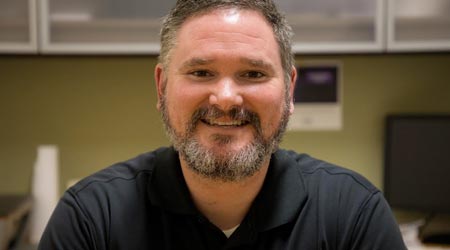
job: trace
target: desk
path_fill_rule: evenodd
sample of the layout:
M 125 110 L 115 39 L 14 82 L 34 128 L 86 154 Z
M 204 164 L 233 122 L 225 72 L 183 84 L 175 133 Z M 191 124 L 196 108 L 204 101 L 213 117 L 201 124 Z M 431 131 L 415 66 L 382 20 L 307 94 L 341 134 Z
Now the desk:
M 25 225 L 26 219 L 31 209 L 32 203 L 32 199 L 27 195 L 0 195 L 0 250 L 7 250 L 11 242 L 19 237 L 18 233 L 22 230 Z
M 403 237 L 403 238 L 408 249 L 409 250 L 450 250 L 450 245 L 434 245 L 424 244 L 420 241 L 418 236 L 419 228 L 424 222 L 424 220 L 418 220 L 413 222 L 405 223 L 401 223 L 400 225 L 400 229 L 402 233 Z

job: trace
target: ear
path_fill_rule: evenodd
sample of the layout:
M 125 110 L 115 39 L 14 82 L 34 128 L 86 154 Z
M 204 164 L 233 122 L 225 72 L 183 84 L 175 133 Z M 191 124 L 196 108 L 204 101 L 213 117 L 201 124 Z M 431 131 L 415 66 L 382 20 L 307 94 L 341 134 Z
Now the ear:
M 161 106 L 161 102 L 162 98 L 163 98 L 166 81 L 166 75 L 165 77 L 164 67 L 161 65 L 163 64 L 158 63 L 155 68 L 154 74 L 156 87 L 157 93 L 157 108 L 160 112 Z
M 293 66 L 291 72 L 290 84 L 289 88 L 290 102 L 290 110 L 289 110 L 291 115 L 293 114 L 294 110 L 294 93 L 297 77 L 297 71 L 295 66 Z

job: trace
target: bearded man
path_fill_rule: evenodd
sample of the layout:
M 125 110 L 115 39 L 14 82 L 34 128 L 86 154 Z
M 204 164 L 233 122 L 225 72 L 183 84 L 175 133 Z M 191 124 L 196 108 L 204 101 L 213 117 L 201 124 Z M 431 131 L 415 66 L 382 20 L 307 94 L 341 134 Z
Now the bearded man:
M 159 149 L 107 168 L 83 180 L 65 193 L 49 222 L 38 249 L 171 249 L 175 250 L 190 249 L 306 249 L 366 249 L 397 250 L 406 249 L 393 216 L 380 191 L 358 174 L 303 154 L 277 149 L 294 108 L 293 97 L 296 75 L 291 48 L 291 29 L 271 0 L 180 0 L 165 19 L 161 32 L 161 53 L 155 71 L 155 79 L 158 96 L 157 105 L 173 147 Z

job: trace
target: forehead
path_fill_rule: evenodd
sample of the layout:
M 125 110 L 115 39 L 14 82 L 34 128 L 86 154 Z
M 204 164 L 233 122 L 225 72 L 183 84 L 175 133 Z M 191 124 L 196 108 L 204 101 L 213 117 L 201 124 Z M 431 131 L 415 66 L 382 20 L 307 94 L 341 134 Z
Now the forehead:
M 236 24 L 243 21 L 256 21 L 261 23 L 261 25 L 265 25 L 272 30 L 270 25 L 262 13 L 258 10 L 248 8 L 242 8 L 230 6 L 226 6 L 224 7 L 219 7 L 215 9 L 208 9 L 204 10 L 192 15 L 185 19 L 183 23 L 181 24 L 181 28 L 187 25 L 192 22 L 201 22 L 201 20 L 208 19 L 211 21 L 218 21 L 216 22 L 224 21 L 230 24 Z
M 253 10 L 230 8 L 223 8 L 200 14 L 190 17 L 183 23 L 178 32 L 176 44 L 172 51 L 174 57 L 181 56 L 188 56 L 194 54 L 198 57 L 199 55 L 216 54 L 227 55 L 240 54 L 240 57 L 251 54 L 259 60 L 265 59 L 274 61 L 273 63 L 280 64 L 279 50 L 272 27 L 258 11 Z

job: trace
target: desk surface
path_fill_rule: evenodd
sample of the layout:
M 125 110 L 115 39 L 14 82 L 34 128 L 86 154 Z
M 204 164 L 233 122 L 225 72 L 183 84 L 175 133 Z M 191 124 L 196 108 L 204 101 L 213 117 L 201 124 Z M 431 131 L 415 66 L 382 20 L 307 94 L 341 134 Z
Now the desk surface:
M 11 242 L 12 242 L 20 236 L 21 230 L 26 222 L 27 215 L 31 208 L 32 204 L 32 200 L 30 196 L 26 195 L 0 195 L 0 250 L 7 249 Z
M 423 220 L 419 220 L 412 222 L 408 223 L 400 224 L 400 229 L 402 233 L 403 237 L 403 238 L 408 249 L 409 250 L 450 250 L 450 245 L 438 245 L 424 244 L 420 241 L 418 236 L 419 228 L 424 222 Z
M 6 217 L 22 206 L 27 206 L 30 201 L 31 203 L 31 198 L 27 195 L 0 195 L 0 218 L 2 218 Z

